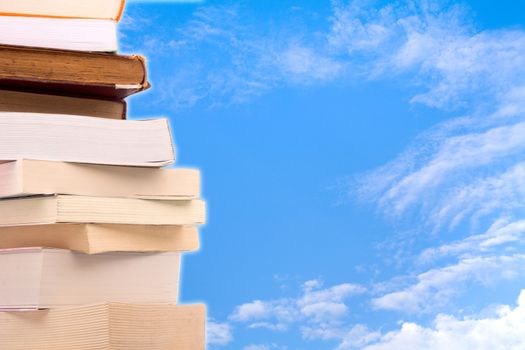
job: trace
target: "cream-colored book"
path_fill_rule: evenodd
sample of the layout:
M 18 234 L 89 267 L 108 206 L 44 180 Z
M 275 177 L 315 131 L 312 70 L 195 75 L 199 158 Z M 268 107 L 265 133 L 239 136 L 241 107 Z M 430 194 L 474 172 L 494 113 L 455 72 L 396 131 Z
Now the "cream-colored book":
M 43 196 L 6 199 L 0 201 L 0 226 L 30 225 L 60 223 L 86 223 L 119 224 L 166 225 L 192 225 L 205 223 L 205 202 L 199 199 L 184 200 L 135 199 L 131 198 L 101 197 L 76 196 L 71 195 L 56 195 L 52 196 Z
M 33 160 L 19 160 L 0 164 L 0 197 L 13 197 L 34 195 L 65 194 L 91 196 L 120 197 L 190 199 L 200 197 L 200 174 L 198 170 L 192 169 L 165 169 L 141 167 L 112 166 Z
M 94 255 L 88 255 L 61 249 L 39 248 L 0 249 L 0 309 L 39 309 L 107 302 L 152 303 L 177 303 L 180 265 L 180 254 L 175 252 L 163 253 L 148 253 L 126 252 L 105 253 Z
M 144 166 L 158 167 L 172 163 L 174 159 L 174 151 L 167 119 L 135 120 L 121 120 L 80 116 L 31 113 L 0 112 L 0 162 L 22 159 L 52 160 L 57 161 L 113 165 Z
M 0 227 L 0 249 L 32 247 L 42 247 L 68 249 L 88 254 L 95 254 L 109 252 L 178 252 L 193 251 L 199 249 L 200 243 L 197 228 L 193 226 L 151 225 L 124 225 L 102 224 L 48 224 L 46 225 L 32 225 Z
M 181 306 L 156 304 L 152 305 L 144 305 L 113 303 L 68 308 L 22 312 L 10 312 L 0 313 L 0 337 L 2 350 L 139 350 L 205 350 L 205 331 L 206 311 L 204 305 Z

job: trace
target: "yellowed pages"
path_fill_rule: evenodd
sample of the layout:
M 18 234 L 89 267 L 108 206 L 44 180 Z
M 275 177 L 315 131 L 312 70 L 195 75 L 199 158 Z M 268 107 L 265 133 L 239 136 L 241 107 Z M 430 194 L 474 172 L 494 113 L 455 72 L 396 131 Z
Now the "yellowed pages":
M 206 311 L 204 305 L 193 305 L 183 306 L 156 304 L 142 305 L 111 303 L 70 308 L 24 312 L 0 313 L 0 337 L 3 350 L 92 350 L 96 349 L 117 350 L 205 350 L 205 327 Z
M 59 223 L 87 223 L 110 224 L 159 225 L 196 225 L 205 223 L 206 217 L 206 209 L 205 202 L 199 199 L 187 200 L 171 200 L 104 197 L 96 197 L 65 195 L 26 197 L 0 200 L 0 226 L 37 225 Z
M 164 252 L 171 251 L 177 252 L 192 251 L 199 249 L 199 237 L 197 228 L 192 226 L 140 225 L 70 224 L 48 224 L 46 225 L 35 225 L 0 227 L 0 249 L 31 247 L 43 247 L 68 249 L 88 254 L 95 254 L 107 252 L 124 251 Z

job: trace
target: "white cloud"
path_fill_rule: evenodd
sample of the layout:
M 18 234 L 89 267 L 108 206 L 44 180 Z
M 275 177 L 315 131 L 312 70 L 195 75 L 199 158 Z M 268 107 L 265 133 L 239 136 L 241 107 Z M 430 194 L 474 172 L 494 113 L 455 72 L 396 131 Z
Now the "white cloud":
M 337 350 L 358 349 L 363 347 L 380 339 L 381 337 L 381 333 L 377 331 L 370 331 L 365 325 L 358 324 L 351 328 L 351 330 L 342 337 L 342 341 L 336 349 Z
M 474 317 L 461 319 L 448 315 L 440 315 L 436 317 L 432 327 L 425 327 L 414 323 L 404 322 L 400 329 L 383 334 L 378 340 L 377 334 L 371 334 L 368 346 L 362 347 L 359 342 L 355 348 L 352 341 L 343 344 L 337 349 L 342 350 L 360 348 L 364 350 L 388 350 L 411 349 L 440 350 L 519 350 L 525 348 L 525 297 L 525 289 L 520 294 L 516 307 L 506 306 L 501 306 L 496 314 L 491 317 L 481 318 Z M 364 335 L 360 334 L 357 339 L 362 339 Z
M 263 319 L 271 315 L 272 311 L 272 307 L 270 305 L 259 300 L 255 300 L 255 301 L 238 306 L 234 314 L 232 314 L 230 318 L 234 321 L 240 322 L 244 322 L 249 321 L 255 319 Z
M 217 322 L 211 319 L 208 319 L 206 327 L 207 337 L 206 341 L 208 345 L 214 346 L 225 346 L 233 341 L 233 337 L 231 327 L 228 323 L 223 323 Z
M 306 338 L 334 338 L 339 334 L 338 323 L 350 312 L 345 302 L 351 296 L 364 293 L 366 289 L 359 285 L 346 283 L 322 289 L 322 283 L 318 280 L 311 280 L 303 283 L 302 294 L 296 298 L 284 298 L 266 301 L 257 300 L 237 306 L 229 318 L 233 322 L 245 323 L 250 328 L 263 328 L 274 331 L 287 331 L 291 325 L 297 324 L 301 325 L 302 334 Z
M 434 311 L 447 304 L 454 297 L 461 293 L 466 286 L 473 283 L 477 286 L 490 286 L 494 287 L 494 283 L 517 278 L 525 274 L 525 255 L 518 254 L 507 256 L 481 257 L 465 258 L 453 265 L 432 269 L 417 276 L 416 283 L 397 291 L 391 292 L 372 300 L 373 307 L 377 309 L 395 310 L 410 313 L 422 313 Z

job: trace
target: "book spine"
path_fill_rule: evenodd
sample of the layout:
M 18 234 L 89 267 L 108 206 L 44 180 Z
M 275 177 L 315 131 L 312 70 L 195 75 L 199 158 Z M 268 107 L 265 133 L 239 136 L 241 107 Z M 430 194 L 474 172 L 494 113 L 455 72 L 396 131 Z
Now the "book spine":
M 125 0 L 121 0 L 120 7 L 118 14 L 116 18 L 116 21 L 120 21 L 120 20 L 122 17 L 125 5 Z

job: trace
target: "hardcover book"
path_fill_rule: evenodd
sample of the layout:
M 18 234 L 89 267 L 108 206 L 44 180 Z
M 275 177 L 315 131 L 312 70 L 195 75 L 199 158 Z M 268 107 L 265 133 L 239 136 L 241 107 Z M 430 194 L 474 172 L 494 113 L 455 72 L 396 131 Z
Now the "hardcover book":
M 146 77 L 146 69 L 144 57 L 138 56 L 127 56 L 111 54 L 24 47 L 0 45 L 0 87 L 5 89 L 39 91 L 50 93 L 117 98 L 122 98 L 150 87 Z

